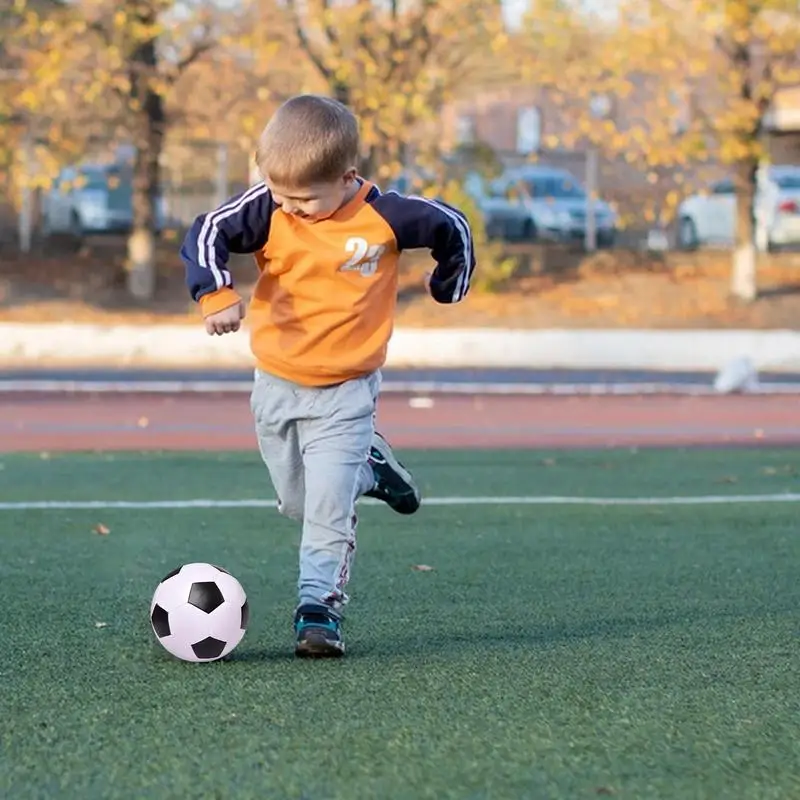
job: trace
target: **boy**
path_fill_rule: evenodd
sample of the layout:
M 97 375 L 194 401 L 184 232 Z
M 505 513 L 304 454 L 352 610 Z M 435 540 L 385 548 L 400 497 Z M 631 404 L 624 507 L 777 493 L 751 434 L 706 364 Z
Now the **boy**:
M 251 401 L 259 447 L 277 494 L 279 512 L 302 523 L 299 568 L 299 601 L 294 617 L 297 656 L 340 656 L 345 652 L 340 620 L 356 542 L 356 499 L 363 495 L 379 498 L 400 514 L 413 514 L 420 506 L 420 493 L 411 475 L 395 457 L 387 441 L 374 430 L 376 402 L 396 305 L 398 256 L 403 249 L 427 247 L 438 264 L 425 283 L 435 301 L 448 304 L 464 299 L 475 264 L 470 229 L 463 214 L 437 201 L 385 193 L 357 175 L 359 140 L 357 119 L 344 105 L 326 97 L 302 94 L 282 104 L 260 136 L 255 161 L 264 180 L 215 210 L 196 219 L 181 249 L 191 296 L 199 302 L 209 335 L 237 332 L 246 313 L 227 267 L 229 253 L 253 253 L 260 272 L 249 307 L 251 348 L 257 363 Z

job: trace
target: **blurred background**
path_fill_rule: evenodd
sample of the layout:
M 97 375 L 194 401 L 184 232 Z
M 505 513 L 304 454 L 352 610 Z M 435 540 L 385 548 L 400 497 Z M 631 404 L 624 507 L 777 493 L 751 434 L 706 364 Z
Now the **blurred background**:
M 133 307 L 171 316 L 192 313 L 182 283 L 177 244 L 194 217 L 258 180 L 252 161 L 255 138 L 277 105 L 296 92 L 328 93 L 351 106 L 363 123 L 362 173 L 385 189 L 426 193 L 464 207 L 474 226 L 480 259 L 475 294 L 505 298 L 493 312 L 489 299 L 476 307 L 477 321 L 541 319 L 543 324 L 792 327 L 798 311 L 800 220 L 800 9 L 794 0 L 176 0 L 4 0 L 0 13 L 0 307 L 4 319 L 28 321 L 52 313 L 72 318 Z M 405 262 L 409 303 L 417 292 L 418 263 L 412 255 Z M 401 304 L 401 323 L 423 319 Z M 514 306 L 527 296 L 540 305 Z

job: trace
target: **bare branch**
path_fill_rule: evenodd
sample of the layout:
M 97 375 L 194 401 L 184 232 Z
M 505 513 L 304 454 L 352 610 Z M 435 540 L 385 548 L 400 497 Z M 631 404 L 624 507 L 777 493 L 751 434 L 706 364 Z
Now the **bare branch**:
M 398 47 L 397 30 L 399 7 L 399 0 L 391 0 L 390 15 L 391 24 L 389 37 L 391 52 L 394 53 Z
M 296 0 L 286 0 L 287 6 L 290 10 L 292 14 L 295 34 L 299 44 L 317 70 L 324 79 L 330 82 L 333 77 L 333 71 L 325 62 L 322 57 L 311 44 L 304 27 L 299 10 L 298 11 Z
M 327 39 L 331 46 L 335 47 L 337 51 L 337 55 L 341 56 L 342 53 L 340 41 L 337 32 L 330 23 L 330 4 L 331 0 L 322 0 L 323 20 L 324 21 L 323 28 Z
M 101 38 L 104 46 L 109 47 L 113 45 L 113 37 L 110 29 L 99 20 L 96 20 L 88 23 L 87 28 Z
M 359 33 L 358 40 L 360 48 L 366 53 L 374 64 L 379 65 L 381 61 L 374 49 L 367 33 L 371 28 L 374 21 L 374 8 L 372 0 L 360 0 L 359 5 L 361 9 L 361 15 L 359 19 Z M 394 61 L 393 55 L 395 51 L 394 45 L 390 49 L 391 54 L 388 60 Z M 393 1 L 393 6 L 397 4 Z
M 193 44 L 185 55 L 176 63 L 167 80 L 168 85 L 173 85 L 186 71 L 189 67 L 205 54 L 213 49 L 216 43 L 212 39 L 204 37 Z M 208 31 L 206 36 L 211 35 Z
M 405 23 L 398 20 L 393 26 L 392 31 L 393 53 L 399 49 L 408 49 L 416 55 L 416 59 L 406 58 L 401 62 L 392 61 L 386 78 L 393 78 L 398 71 L 406 81 L 411 79 L 414 73 L 419 73 L 426 65 L 436 46 L 436 38 L 432 34 L 430 26 L 430 15 L 440 0 L 423 0 L 415 14 Z M 405 35 L 402 41 L 397 37 L 398 30 L 403 31 Z M 437 37 L 443 40 L 448 37 Z M 393 3 L 393 11 L 397 5 Z
M 726 41 L 719 33 L 714 36 L 714 43 L 718 50 L 730 61 L 734 61 L 736 57 L 734 50 L 731 49 L 730 43 Z

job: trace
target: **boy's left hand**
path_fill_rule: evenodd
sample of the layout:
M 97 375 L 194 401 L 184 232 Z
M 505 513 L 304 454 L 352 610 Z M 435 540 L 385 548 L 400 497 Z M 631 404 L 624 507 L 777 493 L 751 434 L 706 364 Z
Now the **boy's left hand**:
M 238 303 L 208 316 L 204 319 L 206 331 L 210 335 L 221 335 L 238 331 L 241 326 L 241 322 L 245 317 L 245 307 L 243 301 L 239 301 Z

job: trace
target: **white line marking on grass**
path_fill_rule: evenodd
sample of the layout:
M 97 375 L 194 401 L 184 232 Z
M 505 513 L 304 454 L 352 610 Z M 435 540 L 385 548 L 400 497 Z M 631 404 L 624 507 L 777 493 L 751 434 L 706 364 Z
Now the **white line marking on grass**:
M 754 495 L 719 495 L 642 497 L 516 496 L 438 497 L 423 499 L 423 506 L 526 505 L 636 506 L 712 505 L 734 503 L 800 503 L 800 493 L 781 493 Z M 276 501 L 255 499 L 224 500 L 220 499 L 187 499 L 182 500 L 128 501 L 100 500 L 78 501 L 38 501 L 0 502 L 0 510 L 81 510 L 104 509 L 175 509 L 276 508 Z M 359 502 L 367 505 L 381 505 L 379 500 L 363 499 Z

